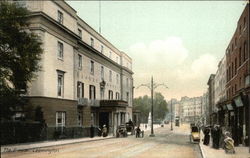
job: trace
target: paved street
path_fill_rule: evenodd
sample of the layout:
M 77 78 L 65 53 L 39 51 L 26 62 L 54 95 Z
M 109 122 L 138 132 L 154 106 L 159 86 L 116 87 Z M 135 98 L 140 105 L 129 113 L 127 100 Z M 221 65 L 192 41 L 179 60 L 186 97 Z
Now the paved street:
M 54 158 L 58 157 L 73 158 L 77 158 L 81 157 L 86 158 L 125 158 L 129 157 L 134 158 L 190 158 L 201 158 L 198 145 L 196 144 L 190 144 L 189 141 L 187 129 L 184 127 L 179 128 L 175 128 L 173 133 L 170 131 L 169 124 L 167 127 L 155 129 L 155 133 L 156 137 L 148 137 L 149 131 L 145 132 L 145 138 L 136 138 L 131 136 L 127 138 L 118 138 L 96 141 L 66 145 L 47 148 L 35 149 L 32 150 L 6 153 L 1 156 L 4 158 L 11 157 L 20 158 L 47 157 Z

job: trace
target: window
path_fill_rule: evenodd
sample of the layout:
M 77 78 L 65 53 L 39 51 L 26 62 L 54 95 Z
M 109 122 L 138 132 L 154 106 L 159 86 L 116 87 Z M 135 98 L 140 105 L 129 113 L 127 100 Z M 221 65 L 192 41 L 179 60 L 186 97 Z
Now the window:
M 119 100 L 120 98 L 119 94 L 120 93 L 116 92 L 116 100 Z
M 91 40 L 91 47 L 94 47 L 94 39 L 93 38 L 89 39 Z
M 104 98 L 104 88 L 100 88 L 100 97 L 102 101 Z
M 77 83 L 77 98 L 83 98 L 84 96 L 84 83 L 83 83 L 79 81 Z
M 109 81 L 112 82 L 112 71 L 110 69 L 109 74 Z
M 104 68 L 105 67 L 101 66 L 101 80 L 104 80 Z
M 118 85 L 119 81 L 119 74 L 117 74 L 116 77 L 116 82 Z
M 65 121 L 66 116 L 66 112 L 62 111 L 63 112 L 56 112 L 56 127 L 65 127 L 65 125 L 66 119 Z
M 109 90 L 109 100 L 113 100 L 113 91 L 111 90 Z
M 57 83 L 58 81 L 57 88 L 57 93 L 58 97 L 63 97 L 64 88 L 63 84 L 64 86 L 64 74 L 62 72 L 58 72 L 57 81 L 58 79 Z
M 231 75 L 232 78 L 234 75 L 234 63 L 232 63 L 231 72 L 232 70 Z
M 90 72 L 93 76 L 94 72 L 94 61 L 91 61 L 90 64 Z
M 247 57 L 247 44 L 245 40 L 244 44 L 244 48 L 243 57 L 243 61 L 246 61 Z
M 105 52 L 104 51 L 104 48 L 102 44 L 101 46 L 101 53 Z
M 129 92 L 127 92 L 126 95 L 126 101 L 129 102 Z
M 95 90 L 95 86 L 91 85 L 89 87 L 89 98 L 90 100 L 94 100 L 96 98 L 96 94 L 95 96 L 96 93 Z
M 82 55 L 78 54 L 78 68 L 81 69 L 82 69 Z
M 57 55 L 59 59 L 63 59 L 63 43 L 62 43 L 58 41 L 58 54 Z
M 239 32 L 241 36 L 241 31 L 242 29 L 240 24 L 239 28 Z
M 244 17 L 244 30 L 246 27 L 246 17 Z
M 63 24 L 63 13 L 60 11 L 58 11 L 58 22 L 61 24 Z
M 126 82 L 127 88 L 129 85 L 128 81 L 129 83 L 129 81 L 127 77 Z
M 82 39 L 82 33 L 81 29 L 78 29 L 78 34 L 81 39 Z
M 112 56 L 112 52 L 110 50 L 109 54 L 110 52 L 109 57 L 111 60 Z
M 235 76 L 237 72 L 237 58 L 235 58 Z
M 242 55 L 241 46 L 239 49 L 239 66 L 241 66 L 241 59 Z

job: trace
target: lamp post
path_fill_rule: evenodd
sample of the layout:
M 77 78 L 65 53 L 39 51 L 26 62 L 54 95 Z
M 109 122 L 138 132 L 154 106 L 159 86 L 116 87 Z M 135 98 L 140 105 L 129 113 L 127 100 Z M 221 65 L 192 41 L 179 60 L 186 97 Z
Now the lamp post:
M 153 112 L 153 97 L 154 89 L 155 89 L 159 86 L 163 86 L 167 88 L 169 88 L 164 84 L 157 84 L 153 82 L 153 75 L 151 78 L 151 84 L 142 84 L 137 87 L 137 89 L 140 87 L 144 86 L 150 89 L 151 91 L 151 132 L 150 137 L 154 137 L 155 135 L 154 136 L 153 123 L 153 115 L 154 117 Z
M 172 98 L 171 101 L 171 112 L 170 116 L 171 122 L 171 132 L 173 129 L 173 124 L 172 121 L 173 123 L 172 117 L 173 113 L 172 108 Z

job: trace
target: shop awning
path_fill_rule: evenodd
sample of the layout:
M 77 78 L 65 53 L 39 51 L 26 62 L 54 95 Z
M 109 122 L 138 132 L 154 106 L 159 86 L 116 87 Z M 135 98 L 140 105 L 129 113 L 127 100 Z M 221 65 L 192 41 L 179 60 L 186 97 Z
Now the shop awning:
M 241 96 L 236 97 L 234 100 L 237 108 L 238 107 L 242 107 L 243 106 L 243 102 L 242 101 Z
M 232 104 L 227 104 L 226 106 L 229 111 L 232 110 L 233 110 L 233 108 Z

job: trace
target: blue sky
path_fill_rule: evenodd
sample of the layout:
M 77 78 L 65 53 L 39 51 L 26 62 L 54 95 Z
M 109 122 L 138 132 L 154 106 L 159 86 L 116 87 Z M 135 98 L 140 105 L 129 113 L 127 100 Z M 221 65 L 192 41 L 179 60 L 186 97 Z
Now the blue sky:
M 162 93 L 167 99 L 174 98 L 178 99 L 182 96 L 188 96 L 190 97 L 202 95 L 206 91 L 208 78 L 211 73 L 216 73 L 217 65 L 220 60 L 225 54 L 225 50 L 236 28 L 238 20 L 246 4 L 246 1 L 146 1 L 101 1 L 101 25 L 102 35 L 119 49 L 127 53 L 133 59 L 134 85 L 136 87 L 141 84 L 150 82 L 150 78 L 153 74 L 155 82 L 168 84 L 169 89 L 159 88 L 155 90 Z M 77 12 L 80 17 L 96 30 L 99 31 L 99 1 L 67 1 Z M 145 88 L 135 89 L 135 97 L 150 94 L 149 90 Z

